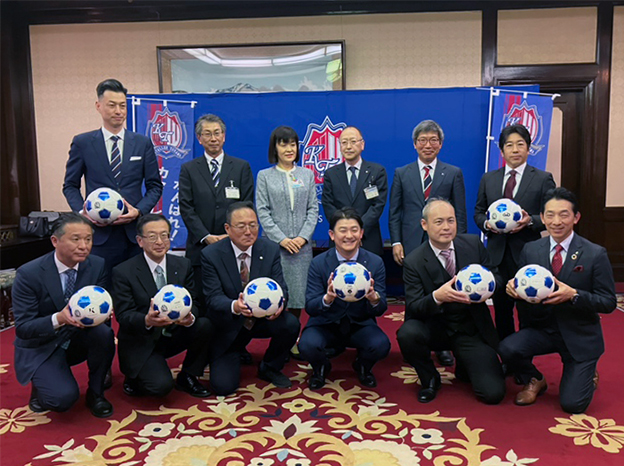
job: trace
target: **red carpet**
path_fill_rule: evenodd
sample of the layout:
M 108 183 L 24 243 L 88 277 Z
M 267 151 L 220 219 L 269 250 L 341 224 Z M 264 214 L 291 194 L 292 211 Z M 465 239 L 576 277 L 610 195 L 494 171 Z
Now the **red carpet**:
M 175 391 L 163 399 L 134 399 L 122 394 L 122 378 L 116 361 L 114 367 L 115 385 L 106 393 L 116 409 L 112 418 L 103 420 L 92 417 L 85 406 L 86 364 L 75 369 L 84 396 L 68 413 L 31 413 L 27 407 L 30 389 L 16 383 L 13 367 L 13 328 L 0 333 L 0 462 L 3 466 L 40 465 L 113 465 L 192 466 L 205 465 L 250 466 L 366 465 L 370 466 L 455 465 L 519 466 L 523 465 L 574 466 L 624 464 L 624 405 L 621 401 L 621 356 L 624 352 L 624 316 L 620 310 L 602 318 L 608 350 L 599 363 L 600 385 L 586 415 L 572 416 L 561 411 L 558 402 L 558 384 L 561 372 L 558 356 L 539 357 L 536 362 L 549 381 L 548 391 L 531 407 L 516 407 L 512 401 L 519 388 L 508 378 L 508 395 L 499 406 L 487 406 L 475 401 L 469 385 L 456 381 L 450 370 L 442 371 L 445 384 L 434 402 L 424 405 L 416 401 L 417 380 L 414 371 L 402 361 L 394 336 L 400 323 L 402 307 L 394 305 L 380 323 L 394 342 L 391 355 L 374 369 L 379 387 L 368 391 L 359 386 L 350 367 L 354 352 L 350 350 L 334 359 L 329 384 L 320 392 L 311 392 L 303 382 L 307 377 L 306 364 L 291 360 L 285 371 L 293 380 L 293 389 L 283 391 L 255 378 L 255 367 L 245 367 L 240 392 L 227 398 L 199 400 Z M 262 341 L 249 346 L 255 359 L 259 360 L 266 344 Z M 181 357 L 172 359 L 172 366 L 179 365 Z

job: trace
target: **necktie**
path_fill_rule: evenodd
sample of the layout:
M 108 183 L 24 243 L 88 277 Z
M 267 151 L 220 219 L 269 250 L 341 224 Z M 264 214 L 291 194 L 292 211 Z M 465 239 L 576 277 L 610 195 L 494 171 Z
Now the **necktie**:
M 509 199 L 513 199 L 513 194 L 516 184 L 516 173 L 518 173 L 514 170 L 510 170 L 509 177 L 506 183 L 504 191 L 504 197 Z
M 247 264 L 245 260 L 249 257 L 248 254 L 243 252 L 238 257 L 239 260 L 241 260 L 240 268 L 239 270 L 240 274 L 241 282 L 244 288 L 248 283 L 249 281 L 249 270 Z
M 214 186 L 217 187 L 219 183 L 219 164 L 217 160 L 212 158 L 211 163 L 211 176 L 214 183 Z
M 454 255 L 452 249 L 447 249 L 449 250 L 444 250 L 440 251 L 440 255 L 445 258 L 445 268 L 448 273 L 452 278 L 455 274 L 455 268 Z
M 68 302 L 74 292 L 75 288 L 77 273 L 76 269 L 69 269 L 63 272 L 66 276 L 64 295 L 65 302 Z
M 429 197 L 431 192 L 432 180 L 430 173 L 430 172 L 432 168 L 431 166 L 425 166 L 424 169 L 425 172 L 423 180 L 424 195 L 425 201 L 427 201 Z
M 164 286 L 166 285 L 166 281 L 163 269 L 159 264 L 155 269 L 156 275 L 155 281 L 158 289 L 160 289 Z
M 111 154 L 111 169 L 114 177 L 117 183 L 121 174 L 121 156 L 120 151 L 118 145 L 119 136 L 110 136 L 113 143 Z
M 564 248 L 559 244 L 558 243 L 555 247 L 555 253 L 553 256 L 551 265 L 553 273 L 556 277 L 559 274 L 562 268 L 563 264 L 563 259 L 561 253 L 561 252 Z
M 355 197 L 357 181 L 357 177 L 356 172 L 357 168 L 353 166 L 349 167 L 349 169 L 351 173 L 351 177 L 350 182 L 349 184 L 352 196 Z

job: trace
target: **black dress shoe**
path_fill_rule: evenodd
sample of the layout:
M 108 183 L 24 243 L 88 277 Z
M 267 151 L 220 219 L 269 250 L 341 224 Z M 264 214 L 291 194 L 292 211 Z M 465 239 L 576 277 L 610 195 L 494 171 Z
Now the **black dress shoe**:
M 111 416 L 113 413 L 113 407 L 111 403 L 102 395 L 98 395 L 92 390 L 88 388 L 86 396 L 86 404 L 93 416 L 100 418 L 105 418 Z
M 127 377 L 126 377 L 123 383 L 123 391 L 126 395 L 130 396 L 135 397 L 141 396 L 141 392 L 139 388 L 133 380 Z
M 361 384 L 367 387 L 372 388 L 376 387 L 377 385 L 376 379 L 371 370 L 364 367 L 364 366 L 358 358 L 356 358 L 353 363 L 352 366 L 357 375 L 359 380 Z
M 266 381 L 271 383 L 279 388 L 289 388 L 293 385 L 288 377 L 287 377 L 281 372 L 274 369 L 269 366 L 263 361 L 259 366 L 258 375 L 259 378 Z
M 331 362 L 328 360 L 318 368 L 313 370 L 313 372 L 309 380 L 309 388 L 313 390 L 317 390 L 321 388 L 325 385 L 326 381 L 325 380 L 331 370 Z
M 424 386 L 419 390 L 418 395 L 418 401 L 422 403 L 427 403 L 435 399 L 437 392 L 441 386 L 441 382 L 440 378 L 436 377 L 437 378 L 432 379 L 428 385 Z
M 33 385 L 31 391 L 31 396 L 28 404 L 29 408 L 32 412 L 39 413 L 46 411 L 41 405 L 37 395 L 37 391 Z
M 240 361 L 242 365 L 252 365 L 253 363 L 253 359 L 250 353 L 245 349 L 243 349 L 240 353 Z
M 107 390 L 111 388 L 113 384 L 112 371 L 112 370 L 110 367 L 106 374 L 104 381 L 103 388 L 105 390 Z
M 200 383 L 195 376 L 191 375 L 184 371 L 181 371 L 178 375 L 176 379 L 175 388 L 178 390 L 183 391 L 195 397 L 200 398 L 204 398 L 210 396 L 209 390 Z
M 455 362 L 455 361 L 454 357 L 451 351 L 445 351 L 437 351 L 436 354 L 437 358 L 439 362 L 442 366 L 453 366 Z

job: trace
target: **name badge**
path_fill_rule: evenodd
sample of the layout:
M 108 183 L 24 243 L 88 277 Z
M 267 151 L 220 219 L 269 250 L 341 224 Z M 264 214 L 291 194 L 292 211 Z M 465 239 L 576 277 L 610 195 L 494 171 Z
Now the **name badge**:
M 378 189 L 376 185 L 372 186 L 370 186 L 364 189 L 365 196 L 367 200 L 369 200 L 378 197 L 379 195 Z
M 225 188 L 225 194 L 227 199 L 240 199 L 240 192 L 239 188 L 232 186 L 230 186 Z

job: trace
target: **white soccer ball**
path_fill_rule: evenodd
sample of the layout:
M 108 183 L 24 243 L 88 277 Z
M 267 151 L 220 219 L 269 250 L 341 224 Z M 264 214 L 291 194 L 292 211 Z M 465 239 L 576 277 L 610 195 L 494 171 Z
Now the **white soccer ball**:
M 516 274 L 514 280 L 516 291 L 521 298 L 531 303 L 538 303 L 547 298 L 553 292 L 555 283 L 552 273 L 547 269 L 539 265 L 531 264 L 521 268 Z
M 371 276 L 369 271 L 361 263 L 354 262 L 345 262 L 339 265 L 333 272 L 333 285 L 336 295 L 341 299 L 348 302 L 353 302 L 358 301 L 363 298 L 369 290 L 371 285 Z
M 278 282 L 270 278 L 265 277 L 261 277 L 253 280 L 248 283 L 243 292 L 243 300 L 256 318 L 260 318 L 274 315 L 282 306 L 284 302 L 284 293 Z
M 470 264 L 460 270 L 457 274 L 457 278 L 455 284 L 457 290 L 467 295 L 472 303 L 480 303 L 485 301 L 493 295 L 496 287 L 495 277 L 491 271 L 479 264 Z
M 492 203 L 488 208 L 486 216 L 487 216 L 487 222 L 490 227 L 501 233 L 507 233 L 515 228 L 520 220 L 522 219 L 522 208 L 511 199 L 503 198 Z
M 115 190 L 108 188 L 98 188 L 90 193 L 87 197 L 85 209 L 88 216 L 95 221 L 100 223 L 107 224 L 114 222 L 123 212 L 124 208 L 124 204 L 122 196 Z
M 69 301 L 68 305 L 70 314 L 76 322 L 88 327 L 93 327 L 99 325 L 109 319 L 113 310 L 113 302 L 109 293 L 103 288 L 99 286 L 85 286 L 73 294 Z
M 185 318 L 192 311 L 192 298 L 187 289 L 181 286 L 172 284 L 167 284 L 158 291 L 154 297 L 153 302 L 154 310 L 174 321 Z

